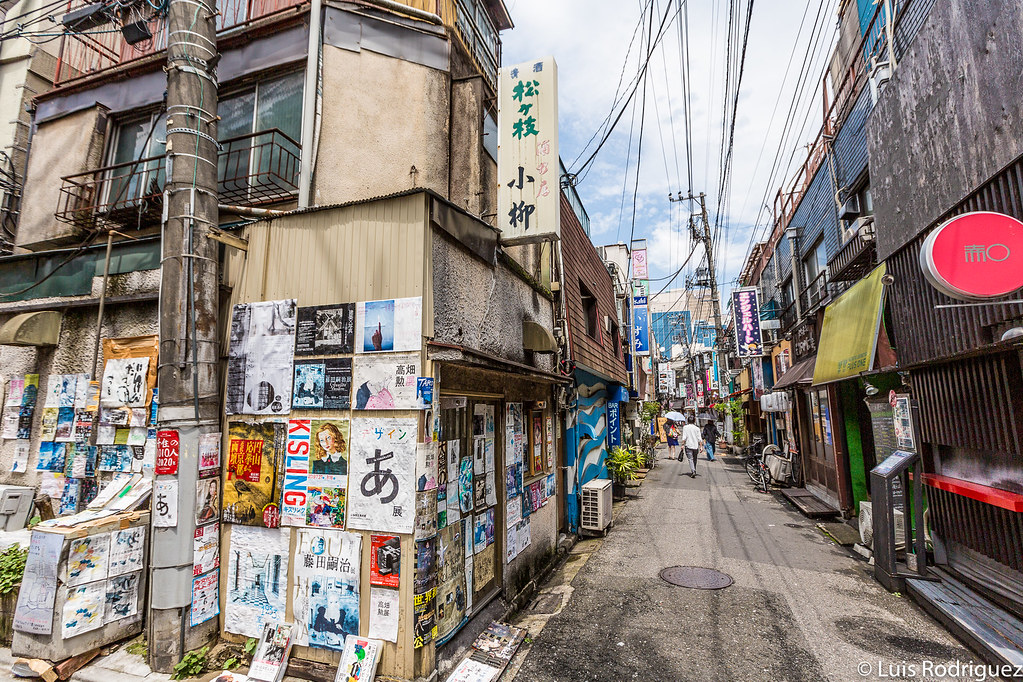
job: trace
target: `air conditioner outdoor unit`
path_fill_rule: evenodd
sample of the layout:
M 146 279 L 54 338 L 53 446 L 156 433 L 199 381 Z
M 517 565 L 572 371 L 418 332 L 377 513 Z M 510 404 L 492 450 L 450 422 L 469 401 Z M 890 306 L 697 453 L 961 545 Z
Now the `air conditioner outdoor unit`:
M 586 483 L 582 486 L 581 505 L 581 529 L 602 532 L 611 524 L 612 504 L 612 481 L 607 479 L 596 479 Z
M 0 530 L 7 531 L 14 531 L 24 529 L 30 517 L 33 505 L 34 491 L 30 487 L 14 485 L 0 485 Z
M 859 202 L 859 198 L 856 194 L 848 198 L 843 204 L 840 211 L 839 219 L 844 220 L 850 220 L 859 216 L 861 212 Z

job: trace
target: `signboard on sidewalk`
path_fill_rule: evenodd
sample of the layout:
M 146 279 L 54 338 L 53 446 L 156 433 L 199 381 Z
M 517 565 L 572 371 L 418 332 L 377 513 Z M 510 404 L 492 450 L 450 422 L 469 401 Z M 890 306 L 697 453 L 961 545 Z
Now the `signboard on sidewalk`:
M 497 224 L 503 244 L 522 244 L 560 238 L 560 170 L 558 134 L 557 66 L 552 56 L 500 69 L 498 77 L 498 201 Z

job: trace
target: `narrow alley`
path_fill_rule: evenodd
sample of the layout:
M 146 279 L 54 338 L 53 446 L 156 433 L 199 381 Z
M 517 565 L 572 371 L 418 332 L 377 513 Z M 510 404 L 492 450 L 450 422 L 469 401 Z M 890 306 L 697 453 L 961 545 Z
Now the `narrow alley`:
M 715 462 L 699 461 L 697 478 L 690 479 L 687 464 L 669 459 L 664 449 L 658 449 L 658 463 L 620 511 L 607 537 L 578 542 L 559 574 L 540 593 L 535 611 L 522 614 L 519 625 L 528 628 L 534 641 L 518 655 L 516 682 L 575 682 L 584 680 L 635 679 L 647 681 L 703 680 L 834 680 L 879 679 L 892 666 L 975 662 L 975 657 L 907 598 L 886 592 L 873 578 L 871 567 L 831 541 L 777 493 L 764 495 L 752 488 L 738 458 L 719 454 Z M 708 567 L 731 575 L 735 584 L 720 590 L 687 589 L 668 584 L 657 575 L 663 568 L 679 565 Z M 921 674 L 918 679 L 957 679 L 954 675 L 940 678 Z M 551 595 L 565 595 L 561 606 Z M 557 611 L 548 617 L 536 611 Z

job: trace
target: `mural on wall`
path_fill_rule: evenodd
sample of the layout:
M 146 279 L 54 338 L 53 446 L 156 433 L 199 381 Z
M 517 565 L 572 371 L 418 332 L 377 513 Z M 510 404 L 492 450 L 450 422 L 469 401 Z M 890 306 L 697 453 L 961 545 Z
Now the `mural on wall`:
M 566 478 L 567 486 L 567 510 L 569 526 L 574 531 L 578 529 L 580 517 L 579 495 L 582 485 L 594 479 L 608 477 L 604 461 L 606 450 L 607 425 L 606 410 L 607 388 L 605 383 L 577 372 L 575 409 L 568 411 L 566 456 L 568 469 Z

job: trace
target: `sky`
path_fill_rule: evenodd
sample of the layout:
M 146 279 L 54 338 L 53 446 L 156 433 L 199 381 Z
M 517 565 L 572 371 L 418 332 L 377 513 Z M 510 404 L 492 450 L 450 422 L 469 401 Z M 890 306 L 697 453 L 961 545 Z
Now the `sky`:
M 596 245 L 646 238 L 653 294 L 682 266 L 692 249 L 687 226 L 689 210 L 699 211 L 696 203 L 668 201 L 668 195 L 706 192 L 711 225 L 719 221 L 718 278 L 726 297 L 748 254 L 751 230 L 768 222 L 764 203 L 771 203 L 783 180 L 806 158 L 804 147 L 819 131 L 823 106 L 819 86 L 834 42 L 837 0 L 763 0 L 754 3 L 735 123 L 730 200 L 718 210 L 718 186 L 728 7 L 724 0 L 697 0 L 688 9 L 692 155 L 692 181 L 688 176 L 679 25 L 684 25 L 677 0 L 654 0 L 654 32 L 667 11 L 669 24 L 647 68 L 645 122 L 641 127 L 642 87 L 585 175 L 581 175 L 576 188 L 591 219 L 591 240 Z M 646 0 L 615 2 L 608 0 L 505 0 L 515 27 L 502 33 L 504 66 L 552 55 L 559 66 L 559 152 L 570 173 L 576 171 L 596 145 L 586 146 L 610 112 L 621 80 L 623 90 L 640 70 L 642 30 L 636 32 Z M 785 172 L 770 178 L 792 102 L 797 104 L 779 162 Z M 676 288 L 704 255 L 701 247 L 671 288 Z M 794 97 L 807 52 L 812 56 L 800 97 Z M 820 35 L 809 51 L 815 21 Z

